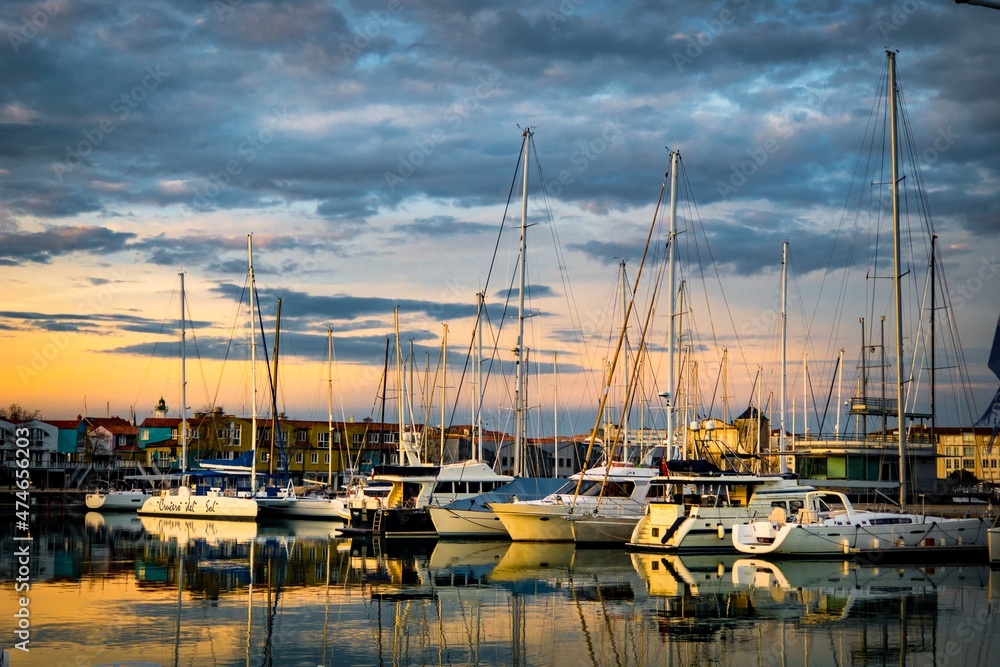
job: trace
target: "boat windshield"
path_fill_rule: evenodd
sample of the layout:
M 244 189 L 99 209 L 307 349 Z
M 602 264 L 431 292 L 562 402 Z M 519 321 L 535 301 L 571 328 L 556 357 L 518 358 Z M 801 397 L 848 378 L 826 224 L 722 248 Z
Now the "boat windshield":
M 580 486 L 579 496 L 597 496 L 600 492 L 602 484 L 600 481 L 592 480 L 584 480 Z M 577 480 L 570 480 L 559 488 L 553 495 L 571 495 L 576 494 Z

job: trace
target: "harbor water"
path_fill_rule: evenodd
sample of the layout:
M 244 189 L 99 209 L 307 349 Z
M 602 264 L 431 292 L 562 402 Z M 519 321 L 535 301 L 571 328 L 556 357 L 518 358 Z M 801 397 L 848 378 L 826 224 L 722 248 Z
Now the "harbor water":
M 964 665 L 1000 665 L 1000 573 L 983 564 L 861 565 L 852 560 L 771 561 L 730 556 L 688 556 L 631 553 L 623 549 L 583 549 L 570 544 L 351 539 L 340 536 L 337 523 L 309 521 L 262 523 L 149 518 L 96 512 L 39 514 L 32 517 L 27 573 L 19 563 L 24 550 L 12 519 L 0 525 L 3 535 L 0 580 L 3 638 L 12 666 L 183 665 L 541 665 Z

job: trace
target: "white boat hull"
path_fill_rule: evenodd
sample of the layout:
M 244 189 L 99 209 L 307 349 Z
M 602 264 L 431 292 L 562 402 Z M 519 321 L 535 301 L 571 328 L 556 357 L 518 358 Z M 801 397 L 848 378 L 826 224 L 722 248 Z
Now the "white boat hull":
M 506 539 L 509 534 L 497 514 L 487 510 L 462 510 L 443 507 L 429 507 L 429 512 L 437 534 L 441 537 L 484 537 Z
M 769 522 L 757 522 L 734 525 L 733 544 L 739 552 L 749 554 L 778 554 L 788 556 L 832 556 L 862 552 L 885 553 L 903 549 L 972 548 L 986 546 L 986 524 L 980 519 L 953 519 L 917 516 L 915 522 L 884 525 L 834 525 L 789 523 L 782 526 Z
M 1000 527 L 989 528 L 987 540 L 990 565 L 1000 565 Z
M 229 496 L 211 492 L 206 495 L 192 495 L 188 487 L 180 487 L 148 498 L 138 511 L 139 515 L 197 518 L 203 519 L 256 520 L 259 505 L 253 499 Z
M 749 507 L 707 507 L 693 506 L 687 510 L 681 505 L 651 502 L 648 507 L 646 514 L 639 520 L 627 541 L 632 547 L 654 550 L 677 550 L 701 552 L 717 551 L 733 552 L 731 533 L 733 524 L 754 519 L 760 509 Z
M 496 503 L 489 505 L 513 541 L 574 542 L 572 526 L 564 519 L 568 514 L 568 506 L 561 504 Z
M 641 517 L 637 515 L 612 517 L 597 515 L 574 515 L 567 519 L 572 528 L 574 541 L 579 544 L 614 544 L 623 545 L 627 543 Z
M 347 521 L 351 515 L 343 499 L 337 498 L 319 498 L 303 497 L 301 498 L 286 498 L 273 501 L 258 501 L 260 508 L 260 513 L 265 516 L 280 518 L 307 518 L 321 520 L 332 520 Z
M 125 491 L 97 492 L 86 494 L 85 501 L 86 507 L 91 510 L 118 511 L 134 511 L 139 509 L 150 496 L 150 493 L 139 490 L 129 490 Z

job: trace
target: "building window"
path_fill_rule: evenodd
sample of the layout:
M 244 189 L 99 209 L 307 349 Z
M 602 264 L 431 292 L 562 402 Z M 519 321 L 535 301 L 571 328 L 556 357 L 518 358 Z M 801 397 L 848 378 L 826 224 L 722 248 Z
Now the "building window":
M 396 443 L 398 434 L 395 432 L 388 432 L 384 434 L 383 442 L 388 443 Z
M 301 464 L 304 460 L 304 457 L 302 452 L 297 452 L 295 455 L 295 463 Z
M 231 424 L 225 428 L 218 429 L 217 434 L 220 444 L 225 446 L 236 447 L 240 445 L 241 435 L 241 429 L 240 425 L 235 424 Z
M 368 440 L 369 444 L 378 444 L 380 439 L 379 436 L 380 434 L 377 432 L 373 432 L 368 434 Z
M 142 429 L 140 435 L 141 440 L 146 441 L 150 440 L 149 439 L 149 430 L 147 429 Z
M 297 441 L 300 443 L 307 443 L 309 439 L 308 436 L 309 435 L 307 430 L 297 430 Z
M 341 433 L 338 431 L 334 431 L 333 436 L 333 440 L 334 444 L 340 444 L 341 442 Z
M 356 433 L 352 435 L 352 444 L 357 445 L 362 445 L 364 442 L 364 435 L 361 433 Z
M 265 463 L 269 461 L 269 452 L 267 451 L 262 450 L 260 453 L 260 461 Z
M 327 452 L 324 456 L 324 464 L 329 464 L 330 462 L 330 454 L 328 453 Z
M 324 449 L 329 448 L 329 439 L 330 433 L 328 431 L 318 433 L 317 442 L 317 446 Z
M 311 454 L 311 463 L 315 465 L 316 464 L 318 464 L 318 453 L 314 452 L 312 453 Z

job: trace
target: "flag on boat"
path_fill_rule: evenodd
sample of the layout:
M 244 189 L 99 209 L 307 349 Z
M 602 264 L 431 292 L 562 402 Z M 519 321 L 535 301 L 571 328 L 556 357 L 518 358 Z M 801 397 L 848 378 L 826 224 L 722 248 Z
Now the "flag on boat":
M 978 427 L 993 427 L 992 433 L 986 449 L 987 453 L 991 452 L 994 443 L 1000 430 L 1000 388 L 980 419 L 974 425 Z M 1000 318 L 998 318 L 997 327 L 987 366 L 1000 378 Z
M 1000 390 L 999 388 L 983 415 L 974 425 L 977 427 L 992 427 L 992 433 L 986 449 L 987 453 L 991 452 L 994 443 L 1000 430 Z

